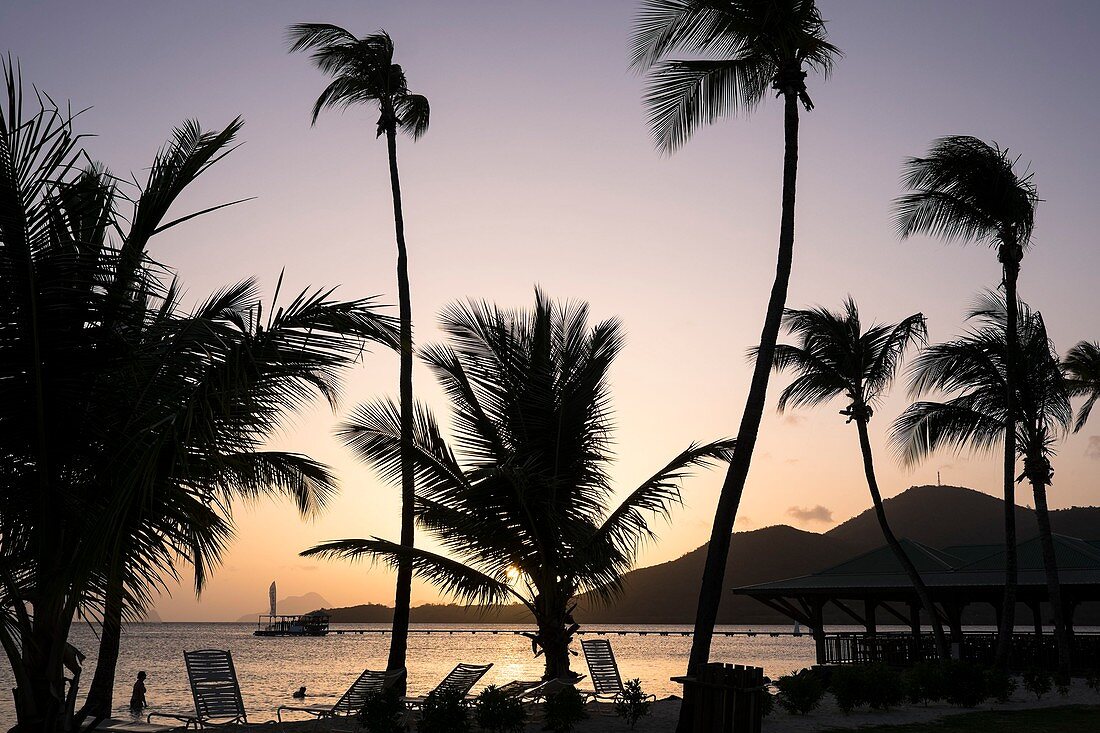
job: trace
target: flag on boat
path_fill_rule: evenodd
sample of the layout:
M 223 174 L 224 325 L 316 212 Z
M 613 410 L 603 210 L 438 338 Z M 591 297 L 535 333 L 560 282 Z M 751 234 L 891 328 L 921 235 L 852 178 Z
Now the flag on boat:
M 276 584 L 274 580 L 269 587 L 269 599 L 270 615 L 275 616 L 277 612 L 276 603 Z

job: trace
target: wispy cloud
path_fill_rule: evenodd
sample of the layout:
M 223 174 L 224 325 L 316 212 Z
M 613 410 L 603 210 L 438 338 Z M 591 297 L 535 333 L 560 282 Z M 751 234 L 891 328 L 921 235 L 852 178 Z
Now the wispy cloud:
M 833 512 L 825 506 L 817 505 L 811 508 L 792 506 L 787 509 L 786 514 L 795 519 L 802 522 L 820 522 L 825 523 L 833 521 Z
M 1100 435 L 1093 436 L 1090 436 L 1088 445 L 1085 452 L 1086 456 L 1094 460 L 1100 460 Z

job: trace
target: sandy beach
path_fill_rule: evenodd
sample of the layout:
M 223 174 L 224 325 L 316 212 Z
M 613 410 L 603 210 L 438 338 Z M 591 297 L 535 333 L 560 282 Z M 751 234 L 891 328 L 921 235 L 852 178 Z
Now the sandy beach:
M 925 705 L 903 705 L 888 711 L 857 710 L 848 715 L 843 714 L 836 706 L 831 696 L 827 694 L 818 708 L 806 716 L 792 715 L 777 709 L 764 720 L 763 733 L 804 733 L 835 729 L 856 729 L 868 726 L 932 722 L 952 715 L 981 711 L 1007 711 L 1079 705 L 1100 705 L 1100 694 L 1088 688 L 1082 680 L 1075 680 L 1068 696 L 1050 693 L 1038 699 L 1019 688 L 1008 703 L 986 703 L 973 708 L 961 708 L 941 703 Z M 674 730 L 680 702 L 676 697 L 670 697 L 656 702 L 651 709 L 651 714 L 639 721 L 634 730 L 638 733 L 670 733 Z M 625 733 L 630 730 L 626 723 L 616 716 L 610 705 L 589 705 L 589 718 L 577 726 L 576 733 Z M 283 724 L 287 731 L 304 731 L 313 730 L 311 722 Z M 531 722 L 526 729 L 527 733 L 535 733 L 543 728 L 540 722 Z M 348 729 L 346 723 L 336 728 Z

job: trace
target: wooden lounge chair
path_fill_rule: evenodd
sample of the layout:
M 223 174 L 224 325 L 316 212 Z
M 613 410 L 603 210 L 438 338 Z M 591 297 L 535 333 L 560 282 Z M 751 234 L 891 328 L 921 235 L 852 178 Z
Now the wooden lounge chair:
M 370 696 L 384 691 L 405 676 L 406 669 L 389 671 L 364 670 L 341 697 L 333 705 L 282 705 L 277 708 L 277 720 L 282 723 L 281 714 L 284 711 L 303 712 L 313 716 L 317 719 L 354 716 L 361 711 Z
M 491 663 L 486 665 L 473 665 L 460 663 L 434 688 L 433 692 L 454 691 L 465 697 L 476 683 L 480 680 L 493 665 Z M 421 707 L 427 696 L 418 696 L 416 697 L 405 697 L 401 700 L 409 707 L 415 709 Z
M 622 681 L 610 642 L 606 639 L 586 639 L 581 642 L 593 685 L 594 690 L 578 690 L 588 700 L 594 700 L 600 702 L 614 702 L 621 698 L 624 691 Z M 652 694 L 646 697 L 656 699 Z
M 150 713 L 145 720 L 150 723 L 153 717 L 177 720 L 184 723 L 184 728 L 204 729 L 209 727 L 249 725 L 231 655 L 228 650 L 198 650 L 184 653 L 185 663 L 195 706 L 195 715 L 160 713 Z M 265 721 L 264 725 L 272 724 L 276 721 Z

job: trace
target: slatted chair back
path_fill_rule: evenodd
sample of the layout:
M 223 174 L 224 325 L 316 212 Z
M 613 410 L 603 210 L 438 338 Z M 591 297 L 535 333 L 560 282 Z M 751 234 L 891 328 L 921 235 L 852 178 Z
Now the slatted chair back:
M 435 691 L 452 691 L 462 696 L 467 695 L 473 687 L 487 672 L 494 665 L 490 664 L 484 665 L 473 665 L 459 663 L 437 686 Z
M 247 722 L 239 685 L 230 652 L 226 650 L 198 650 L 184 653 L 186 667 L 195 705 L 197 719 L 201 721 L 211 719 L 227 719 L 234 721 Z
M 615 695 L 623 692 L 623 685 L 610 642 L 606 639 L 586 639 L 581 642 L 596 695 Z
M 347 716 L 358 714 L 364 707 L 369 698 L 382 692 L 406 674 L 405 669 L 393 671 L 385 671 L 365 670 L 334 705 L 332 711 L 332 715 Z

